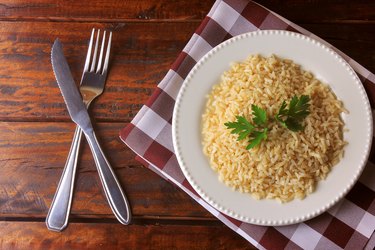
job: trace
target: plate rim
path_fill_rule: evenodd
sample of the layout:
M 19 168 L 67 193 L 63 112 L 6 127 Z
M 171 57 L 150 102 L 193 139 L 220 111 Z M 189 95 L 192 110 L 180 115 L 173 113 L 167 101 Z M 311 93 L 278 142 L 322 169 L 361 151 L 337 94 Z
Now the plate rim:
M 323 43 L 305 35 L 291 31 L 281 30 L 258 30 L 256 31 L 244 33 L 233 37 L 217 45 L 204 55 L 193 67 L 183 82 L 176 99 L 172 119 L 172 139 L 176 157 L 182 171 L 185 177 L 194 190 L 201 196 L 203 200 L 220 212 L 240 221 L 258 225 L 269 226 L 277 226 L 288 225 L 308 220 L 326 211 L 343 198 L 351 189 L 358 180 L 366 165 L 367 160 L 369 156 L 371 147 L 373 131 L 373 125 L 372 114 L 369 100 L 363 85 L 354 69 L 350 66 L 348 62 L 341 57 L 337 52 Z M 368 117 L 368 123 L 369 131 L 367 131 L 367 144 L 359 165 L 361 165 L 357 170 L 355 174 L 351 179 L 350 183 L 347 184 L 340 194 L 332 198 L 332 200 L 327 204 L 314 210 L 314 211 L 302 216 L 290 218 L 285 220 L 260 220 L 241 215 L 221 206 L 215 202 L 203 191 L 192 177 L 182 157 L 182 154 L 179 146 L 177 121 L 183 96 L 190 83 L 192 78 L 196 72 L 211 56 L 224 47 L 239 40 L 254 36 L 265 35 L 274 35 L 282 35 L 295 37 L 317 45 L 328 52 L 346 68 L 359 88 L 359 91 L 366 107 L 365 110 Z

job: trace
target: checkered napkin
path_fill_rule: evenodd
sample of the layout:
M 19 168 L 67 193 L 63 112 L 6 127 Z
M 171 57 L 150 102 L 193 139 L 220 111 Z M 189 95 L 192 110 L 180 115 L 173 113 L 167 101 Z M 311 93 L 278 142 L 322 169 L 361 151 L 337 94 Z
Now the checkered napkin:
M 137 155 L 137 159 L 164 178 L 174 183 L 225 224 L 242 236 L 255 246 L 261 249 L 361 249 L 365 248 L 372 249 L 375 244 L 375 236 L 373 236 L 375 227 L 375 165 L 368 163 L 362 176 L 345 198 L 328 211 L 313 219 L 302 223 L 286 226 L 270 227 L 248 224 L 229 217 L 219 212 L 208 204 L 194 191 L 185 178 L 177 162 L 172 143 L 171 122 L 175 99 L 186 76 L 199 59 L 215 46 L 233 36 L 260 29 L 277 29 L 295 31 L 316 39 L 332 48 L 332 46 L 309 32 L 267 9 L 251 1 L 241 0 L 217 0 L 207 15 L 162 81 L 158 85 L 155 91 L 130 124 L 120 132 L 120 137 Z M 360 77 L 373 104 L 375 100 L 375 75 L 338 50 L 334 48 L 351 65 Z

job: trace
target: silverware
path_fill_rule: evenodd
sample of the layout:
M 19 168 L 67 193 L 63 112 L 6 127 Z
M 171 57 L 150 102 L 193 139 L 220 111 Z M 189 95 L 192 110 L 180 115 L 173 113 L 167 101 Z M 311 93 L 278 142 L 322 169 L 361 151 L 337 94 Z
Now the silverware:
M 76 166 L 79 146 L 82 134 L 82 130 L 86 137 L 92 151 L 94 158 L 105 193 L 110 206 L 116 217 L 123 224 L 129 224 L 131 216 L 129 205 L 127 200 L 114 174 L 97 141 L 87 110 L 92 100 L 103 92 L 104 85 L 107 73 L 112 33 L 110 33 L 108 42 L 106 55 L 103 63 L 103 56 L 105 40 L 105 34 L 103 34 L 103 39 L 98 62 L 96 66 L 96 59 L 99 37 L 98 33 L 90 67 L 90 61 L 95 30 L 93 30 L 91 37 L 80 88 L 83 100 L 74 82 L 68 65 L 62 51 L 62 46 L 57 38 L 52 48 L 51 59 L 54 73 L 72 119 L 78 125 L 73 140 L 73 141 L 63 174 L 46 220 L 47 227 L 51 230 L 58 231 L 63 230 L 67 225 L 68 218 L 71 204 Z
M 71 146 L 61 179 L 47 217 L 47 227 L 52 230 L 57 231 L 62 231 L 67 225 L 71 207 L 77 163 L 82 135 L 82 130 L 77 125 L 74 135 Z M 93 52 L 93 47 L 95 32 L 95 28 L 92 31 L 86 58 L 85 65 L 81 80 L 81 91 L 86 107 L 88 108 L 93 99 L 100 95 L 103 91 L 107 73 L 108 71 L 108 60 L 110 52 L 111 40 L 112 34 L 110 33 L 107 44 L 107 48 L 104 66 L 103 65 L 103 55 L 106 35 L 104 31 L 97 68 L 97 70 L 94 70 L 99 42 L 100 30 L 98 30 L 96 38 L 95 48 Z M 90 69 L 90 60 L 92 61 Z M 102 69 L 102 72 L 96 72 Z

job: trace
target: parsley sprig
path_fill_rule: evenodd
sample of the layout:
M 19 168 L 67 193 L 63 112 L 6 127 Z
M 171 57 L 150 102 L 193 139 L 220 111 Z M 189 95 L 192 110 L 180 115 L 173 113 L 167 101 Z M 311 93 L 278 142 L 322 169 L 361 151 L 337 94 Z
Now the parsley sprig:
M 309 109 L 310 103 L 309 105 L 310 98 L 306 95 L 302 95 L 299 99 L 296 95 L 290 101 L 288 109 L 286 103 L 284 100 L 278 112 L 275 117 L 275 119 L 281 123 L 282 125 L 290 130 L 295 132 L 300 131 L 302 131 L 304 127 L 301 124 L 304 118 L 310 113 L 308 109 Z
M 233 122 L 228 122 L 223 124 L 229 129 L 232 129 L 231 134 L 238 134 L 237 142 L 246 138 L 248 138 L 249 143 L 246 148 L 248 150 L 260 144 L 262 141 L 267 139 L 268 126 L 268 122 L 267 115 L 265 110 L 255 105 L 252 105 L 252 116 L 253 114 L 252 122 L 254 123 L 249 122 L 244 116 L 236 116 L 237 121 Z M 287 104 L 284 100 L 278 112 L 275 116 L 275 119 L 280 122 L 282 126 L 290 130 L 295 132 L 303 130 L 302 120 L 309 114 L 309 105 L 310 97 L 306 95 L 302 95 L 300 98 L 293 96 L 287 109 Z
M 237 122 L 228 122 L 224 124 L 228 129 L 232 129 L 231 134 L 238 134 L 237 142 L 249 137 L 249 143 L 246 148 L 248 150 L 260 144 L 262 140 L 267 140 L 267 132 L 268 130 L 267 125 L 268 121 L 266 111 L 262 109 L 255 105 L 252 105 L 253 124 L 248 121 L 245 117 L 241 116 L 237 116 Z

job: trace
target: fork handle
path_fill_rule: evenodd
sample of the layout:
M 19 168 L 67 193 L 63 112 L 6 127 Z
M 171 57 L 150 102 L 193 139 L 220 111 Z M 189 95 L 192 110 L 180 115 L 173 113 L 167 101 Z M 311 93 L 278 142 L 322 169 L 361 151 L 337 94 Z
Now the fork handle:
M 130 207 L 125 195 L 115 175 L 98 142 L 95 134 L 93 130 L 84 131 L 87 140 L 94 157 L 95 162 L 104 190 L 105 195 L 112 210 L 114 214 L 121 224 L 127 225 L 130 223 L 131 215 Z
M 48 213 L 46 219 L 47 229 L 54 231 L 61 231 L 66 228 L 71 207 L 72 202 L 73 190 L 74 185 L 77 162 L 82 135 L 82 131 L 79 126 L 77 126 L 74 135 L 69 154 L 56 192 Z

